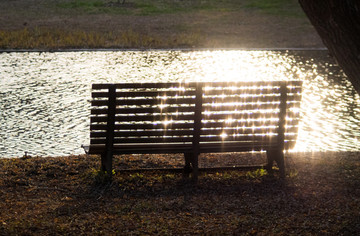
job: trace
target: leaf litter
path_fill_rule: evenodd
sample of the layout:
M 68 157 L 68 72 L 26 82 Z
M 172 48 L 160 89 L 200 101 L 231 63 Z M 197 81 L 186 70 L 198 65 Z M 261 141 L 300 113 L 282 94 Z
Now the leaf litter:
M 182 155 L 127 155 L 116 157 L 114 161 L 115 172 L 112 181 L 104 181 L 97 170 L 101 162 L 97 156 L 40 157 L 0 159 L 0 235 L 20 235 L 77 234 L 96 235 L 100 234 L 113 235 L 191 235 L 195 234 L 226 235 L 320 235 L 353 235 L 360 231 L 360 152 L 320 152 L 318 153 L 290 153 L 286 155 L 287 175 L 285 179 L 280 179 L 277 172 L 272 177 L 264 171 L 218 171 L 201 173 L 198 184 L 194 185 L 179 172 L 167 171 L 144 171 L 126 172 L 121 169 L 158 168 L 180 168 L 184 165 Z M 200 167 L 229 166 L 244 164 L 259 164 L 265 161 L 264 154 L 212 154 L 200 156 Z

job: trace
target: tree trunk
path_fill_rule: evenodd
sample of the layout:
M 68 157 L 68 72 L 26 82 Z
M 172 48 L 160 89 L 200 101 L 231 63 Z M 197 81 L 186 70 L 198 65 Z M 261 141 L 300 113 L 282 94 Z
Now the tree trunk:
M 331 54 L 336 58 L 338 64 L 343 70 L 351 82 L 358 94 L 360 94 L 360 0 L 299 0 L 300 4 Z

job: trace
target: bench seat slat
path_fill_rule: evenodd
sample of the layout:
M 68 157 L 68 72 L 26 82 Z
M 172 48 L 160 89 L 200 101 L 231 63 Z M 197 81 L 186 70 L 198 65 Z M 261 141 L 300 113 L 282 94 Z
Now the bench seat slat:
M 150 143 L 152 144 L 134 144 L 136 145 L 128 144 L 124 145 L 114 144 L 114 145 L 113 149 L 115 154 L 133 154 L 154 153 L 180 153 L 191 152 L 192 148 L 192 143 L 181 144 L 173 143 L 169 143 L 161 144 L 163 143 L 156 144 Z M 91 145 L 89 150 L 89 154 L 99 154 L 103 153 L 105 146 L 104 144 L 93 144 L 95 145 Z
M 119 143 L 167 143 L 181 143 L 192 142 L 193 138 L 191 137 L 150 137 L 136 138 L 132 138 L 128 137 L 126 138 L 114 138 L 113 142 L 114 144 Z M 98 138 L 94 139 L 91 139 L 90 142 L 92 144 L 102 144 L 106 143 L 106 139 L 104 138 Z
M 192 152 L 192 143 L 183 144 L 169 143 L 165 144 L 143 144 L 141 145 L 137 144 L 133 145 L 131 144 L 127 144 L 123 145 L 115 144 L 113 150 L 115 154 L 152 154 L 150 153 L 158 154 L 181 153 Z M 228 152 L 237 152 L 260 151 L 264 151 L 269 148 L 273 148 L 273 144 L 242 143 L 223 143 L 221 146 L 220 143 L 208 143 L 206 144 L 200 144 L 200 152 L 203 153 Z M 89 154 L 102 154 L 105 147 L 105 145 L 99 144 L 93 144 L 89 150 Z M 285 143 L 285 148 L 288 149 L 296 143 L 291 143 Z
M 214 143 L 210 143 L 202 144 L 200 146 L 200 152 L 203 153 L 211 153 L 232 152 L 241 152 L 260 151 L 264 151 L 272 148 L 276 145 L 273 143 L 260 143 L 248 142 L 240 143 L 236 142 L 232 143 L 228 143 L 212 142 Z
M 193 138 L 191 137 L 145 137 L 145 136 L 142 138 L 133 138 L 129 137 L 125 138 L 114 138 L 114 144 L 119 143 L 161 143 L 184 142 L 192 142 Z M 223 138 L 219 136 L 201 136 L 200 138 L 200 142 L 214 142 L 218 141 L 222 142 L 237 141 L 246 141 L 251 142 L 260 141 L 266 143 L 271 142 L 269 141 L 273 139 L 275 143 L 277 140 L 275 135 L 270 137 L 268 136 L 232 136 L 228 136 L 224 138 Z M 106 138 L 97 138 L 95 139 L 91 139 L 90 143 L 93 144 L 102 144 L 106 142 Z
M 165 136 L 191 136 L 193 133 L 193 129 L 170 129 L 166 130 L 136 130 L 128 131 L 122 130 L 114 132 L 114 137 L 135 137 L 152 136 L 156 136 L 160 137 Z M 269 133 L 275 133 L 279 132 L 277 127 L 254 128 L 256 129 L 248 128 L 244 129 L 240 128 L 236 129 L 227 127 L 221 127 L 217 129 L 203 129 L 200 134 L 204 136 L 209 135 L 213 135 L 220 136 L 225 133 L 228 135 L 252 134 L 263 134 L 265 135 Z M 106 131 L 100 132 L 91 132 L 89 137 L 93 138 L 106 137 Z M 296 133 L 298 127 L 294 126 L 286 129 L 286 133 Z

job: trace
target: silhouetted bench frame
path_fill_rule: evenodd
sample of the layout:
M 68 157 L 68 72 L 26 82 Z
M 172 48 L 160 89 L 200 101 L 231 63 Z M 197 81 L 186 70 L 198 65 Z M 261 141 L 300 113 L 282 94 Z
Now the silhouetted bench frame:
M 90 139 L 89 154 L 101 154 L 101 169 L 111 174 L 113 154 L 160 154 L 183 153 L 185 158 L 185 173 L 191 172 L 194 180 L 198 179 L 198 154 L 203 153 L 260 151 L 266 151 L 268 160 L 267 169 L 271 172 L 274 160 L 278 164 L 281 176 L 285 176 L 284 151 L 290 149 L 295 145 L 297 134 L 301 96 L 302 81 L 262 81 L 258 82 L 201 82 L 179 83 L 130 83 L 108 84 L 93 84 L 90 132 Z

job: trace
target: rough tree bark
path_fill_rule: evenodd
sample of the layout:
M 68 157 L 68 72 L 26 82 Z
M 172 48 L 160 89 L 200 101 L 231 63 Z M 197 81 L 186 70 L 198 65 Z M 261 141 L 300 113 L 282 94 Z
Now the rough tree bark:
M 337 62 L 352 83 L 358 94 L 360 94 L 360 0 L 298 0 L 301 6 L 320 36 L 331 54 L 336 58 Z

